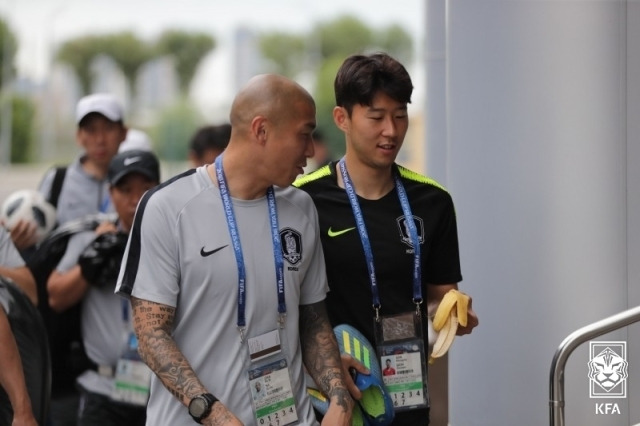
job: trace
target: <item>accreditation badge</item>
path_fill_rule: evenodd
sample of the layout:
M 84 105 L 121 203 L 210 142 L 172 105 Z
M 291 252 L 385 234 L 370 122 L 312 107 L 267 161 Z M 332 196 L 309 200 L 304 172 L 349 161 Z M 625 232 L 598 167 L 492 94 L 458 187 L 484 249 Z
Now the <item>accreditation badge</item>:
M 288 364 L 282 350 L 279 330 L 274 330 L 255 337 L 247 339 L 251 363 L 248 373 L 249 384 L 251 391 L 250 395 L 256 424 L 262 426 L 283 426 L 298 422 L 298 417 Z
M 376 347 L 382 371 L 384 383 L 393 402 L 395 411 L 400 412 L 429 406 L 429 399 L 427 385 L 427 376 L 426 355 L 421 322 L 422 316 L 413 311 L 397 315 L 381 316 L 378 321 L 374 320 Z
M 118 361 L 115 373 L 115 379 L 114 388 L 111 395 L 111 399 L 117 401 L 138 406 L 146 406 L 148 401 L 150 390 L 150 384 L 152 372 L 150 368 L 142 361 L 137 351 L 137 339 L 134 333 L 130 333 L 128 348 L 123 354 Z

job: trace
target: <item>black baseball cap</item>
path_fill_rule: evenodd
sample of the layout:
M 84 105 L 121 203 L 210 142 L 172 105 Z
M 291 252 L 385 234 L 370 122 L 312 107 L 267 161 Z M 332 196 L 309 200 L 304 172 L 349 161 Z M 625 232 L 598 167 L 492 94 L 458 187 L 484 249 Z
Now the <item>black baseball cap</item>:
M 108 180 L 110 184 L 115 186 L 122 178 L 131 173 L 139 173 L 153 181 L 160 182 L 159 160 L 154 153 L 144 150 L 126 150 L 116 155 L 110 162 L 108 170 Z

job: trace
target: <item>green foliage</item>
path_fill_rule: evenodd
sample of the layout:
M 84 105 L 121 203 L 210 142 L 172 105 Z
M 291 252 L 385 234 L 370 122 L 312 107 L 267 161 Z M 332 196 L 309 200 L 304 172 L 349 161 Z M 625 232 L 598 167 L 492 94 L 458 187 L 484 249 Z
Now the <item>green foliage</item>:
M 199 113 L 188 103 L 185 101 L 177 104 L 163 111 L 160 115 L 158 121 L 158 125 L 150 131 L 152 138 L 155 142 L 156 151 L 160 158 L 170 161 L 186 161 L 188 157 L 188 149 L 189 141 L 194 131 L 199 127 L 203 120 Z
M 99 42 L 101 53 L 108 55 L 116 62 L 124 74 L 131 88 L 135 80 L 137 73 L 141 66 L 151 58 L 152 54 L 145 42 L 140 39 L 131 32 L 122 32 L 124 33 L 113 34 L 104 36 Z
M 353 16 L 344 16 L 334 20 L 317 23 L 309 33 L 300 35 L 280 32 L 265 33 L 260 36 L 259 45 L 263 56 L 271 62 L 271 71 L 294 78 L 304 71 L 313 71 L 316 75 L 316 82 L 313 96 L 316 101 L 318 129 L 324 133 L 331 152 L 336 156 L 344 154 L 344 135 L 334 124 L 332 114 L 335 103 L 333 84 L 337 70 L 346 57 L 353 54 L 364 54 L 376 51 L 384 51 L 407 65 L 413 58 L 413 44 L 411 36 L 400 26 L 394 24 L 382 29 L 372 29 Z
M 35 114 L 35 107 L 29 99 L 17 96 L 11 97 L 12 111 L 11 154 L 10 163 L 28 163 L 29 157 L 33 141 L 33 132 L 32 132 Z
M 380 46 L 380 50 L 387 52 L 399 61 L 406 65 L 413 60 L 413 42 L 411 37 L 400 25 L 392 25 L 376 34 L 376 44 Z
M 361 21 L 354 17 L 345 16 L 335 20 L 321 23 L 315 26 L 310 35 L 311 38 L 316 40 L 316 44 L 320 46 L 320 52 L 323 59 L 339 56 L 346 57 L 353 54 L 364 54 L 382 50 L 405 64 L 413 60 L 413 44 L 411 36 L 399 25 L 393 24 L 385 28 L 377 29 L 369 28 Z
M 94 58 L 101 53 L 104 46 L 103 37 L 99 36 L 86 36 L 70 40 L 64 43 L 58 50 L 56 57 L 58 61 L 68 64 L 74 71 L 79 80 L 84 94 L 91 93 L 91 85 L 93 77 L 91 71 L 91 64 Z
M 192 33 L 176 30 L 170 30 L 163 33 L 157 42 L 156 49 L 157 55 L 170 55 L 174 58 L 180 86 L 182 92 L 187 93 L 190 84 L 194 76 L 198 66 L 203 57 L 216 46 L 216 42 L 214 38 L 207 34 L 203 33 Z
M 305 38 L 302 36 L 280 32 L 274 32 L 265 34 L 259 38 L 259 46 L 263 56 L 270 62 L 269 67 L 269 72 L 280 74 L 292 78 L 302 71 L 305 63 L 305 56 L 307 56 Z
M 90 93 L 93 77 L 91 70 L 91 63 L 98 55 L 103 54 L 112 58 L 118 65 L 125 76 L 130 88 L 135 80 L 138 69 L 151 58 L 151 52 L 144 42 L 129 31 L 117 34 L 80 37 L 66 42 L 62 45 L 57 54 L 57 60 L 66 63 L 72 67 L 79 79 L 84 93 Z
M 195 34 L 179 31 L 167 31 L 161 35 L 156 45 L 152 46 L 146 43 L 131 32 L 126 32 L 103 35 L 82 36 L 65 42 L 58 51 L 56 56 L 59 61 L 66 63 L 74 70 L 80 81 L 84 93 L 91 93 L 93 76 L 91 72 L 91 63 L 99 55 L 103 54 L 111 57 L 121 69 L 127 80 L 128 85 L 132 89 L 139 69 L 144 63 L 156 57 L 169 54 L 175 58 L 176 69 L 180 80 L 180 88 L 186 92 L 201 59 L 209 51 L 215 47 L 215 40 L 207 34 Z
M 356 53 L 361 53 L 367 48 L 374 44 L 373 32 L 361 21 L 354 17 L 349 16 L 345 16 L 332 21 L 317 24 L 311 33 L 311 37 L 315 39 L 319 45 L 322 58 L 328 58 L 339 55 L 344 57 Z
M 0 17 L 0 87 L 4 87 L 4 81 L 3 81 L 5 69 L 5 64 L 8 62 L 10 76 L 13 76 L 15 73 L 14 60 L 17 49 L 17 42 L 15 36 L 6 22 Z
M 333 109 L 335 106 L 335 98 L 333 88 L 333 84 L 336 73 L 343 60 L 343 56 L 335 56 L 324 61 L 317 75 L 317 79 L 316 88 L 313 94 L 316 104 L 316 111 L 317 127 L 324 134 L 327 145 L 335 157 L 340 156 L 344 153 L 344 133 L 336 127 L 333 118 Z
M 306 34 L 285 33 L 280 31 L 266 32 L 259 36 L 259 46 L 262 56 L 269 61 L 268 72 L 273 72 L 294 78 L 302 72 L 314 68 L 323 66 L 323 62 L 336 57 L 344 58 L 352 54 L 363 53 L 375 51 L 385 51 L 405 64 L 413 60 L 413 45 L 411 37 L 401 26 L 394 24 L 382 29 L 372 29 L 355 17 L 349 16 L 344 16 L 334 20 L 318 23 Z
M 262 55 L 270 61 L 273 71 L 294 78 L 303 71 L 310 71 L 304 67 L 313 66 L 316 80 L 313 96 L 316 102 L 318 128 L 326 137 L 327 143 L 334 156 L 341 156 L 344 152 L 344 135 L 333 123 L 333 109 L 335 102 L 333 83 L 336 73 L 347 56 L 359 53 L 363 54 L 379 51 L 384 51 L 407 65 L 413 58 L 413 43 L 410 35 L 399 25 L 393 25 L 380 29 L 372 29 L 353 16 L 344 16 L 334 20 L 319 23 L 306 35 L 287 34 L 281 32 L 265 33 L 260 38 L 260 48 Z

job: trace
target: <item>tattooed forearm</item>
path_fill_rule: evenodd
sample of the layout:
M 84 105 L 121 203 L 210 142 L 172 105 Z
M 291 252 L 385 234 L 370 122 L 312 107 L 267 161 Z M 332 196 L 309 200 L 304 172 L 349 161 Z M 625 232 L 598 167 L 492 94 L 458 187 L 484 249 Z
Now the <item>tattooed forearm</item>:
M 171 330 L 174 319 L 175 309 L 168 306 L 132 297 L 131 301 L 134 327 L 139 343 L 139 352 L 142 359 L 158 377 L 170 392 L 186 406 L 192 397 L 205 391 L 204 387 L 196 376 L 192 368 L 179 349 L 171 336 Z
M 337 342 L 327 314 L 324 302 L 300 306 L 300 334 L 304 363 L 309 373 L 327 396 L 336 398 L 339 405 L 347 410 L 350 405 L 351 398 L 344 382 L 341 360 Z

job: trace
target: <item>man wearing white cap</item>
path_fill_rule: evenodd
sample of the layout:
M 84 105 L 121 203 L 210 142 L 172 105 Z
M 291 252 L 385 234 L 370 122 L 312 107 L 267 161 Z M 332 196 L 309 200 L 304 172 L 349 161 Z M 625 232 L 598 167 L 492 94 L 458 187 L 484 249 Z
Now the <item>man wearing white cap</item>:
M 76 120 L 78 127 L 76 134 L 76 141 L 83 151 L 77 159 L 66 168 L 53 168 L 47 172 L 40 185 L 39 191 L 50 201 L 54 198 L 53 203 L 57 210 L 57 223 L 62 224 L 80 217 L 102 211 L 112 211 L 108 199 L 108 185 L 106 181 L 106 175 L 109 162 L 118 151 L 119 144 L 127 137 L 127 129 L 123 123 L 124 116 L 122 106 L 112 94 L 98 93 L 82 97 L 76 107 Z M 12 228 L 11 236 L 17 248 L 23 251 L 35 244 L 35 226 L 23 221 Z M 56 173 L 61 180 L 61 187 L 55 189 Z
M 62 224 L 85 215 L 100 212 L 113 211 L 108 198 L 108 183 L 106 178 L 109 163 L 116 154 L 121 143 L 127 137 L 127 129 L 124 125 L 123 120 L 124 116 L 122 107 L 116 98 L 109 94 L 99 93 L 83 97 L 77 104 L 76 113 L 76 120 L 78 127 L 76 134 L 76 141 L 84 151 L 67 169 L 67 173 L 60 192 L 57 205 L 57 215 L 58 223 Z M 40 190 L 46 197 L 50 196 L 54 172 L 50 171 L 45 177 L 41 185 Z
M 107 172 L 111 160 L 118 152 L 118 148 L 127 135 L 127 129 L 123 123 L 124 116 L 123 109 L 119 101 L 112 94 L 98 93 L 82 97 L 76 107 L 76 120 L 77 124 L 76 141 L 83 151 L 69 166 L 53 168 L 43 177 L 39 190 L 48 200 L 57 207 L 57 221 L 59 225 L 89 215 L 114 211 L 109 194 L 109 183 L 107 179 Z M 56 299 L 56 295 L 47 293 L 51 290 L 46 284 L 38 283 L 42 292 L 43 286 L 46 291 L 40 298 L 41 303 L 39 308 L 45 319 L 45 323 L 54 323 L 60 314 L 67 316 L 77 316 L 77 330 L 64 330 L 66 336 L 51 335 L 52 381 L 51 419 L 53 426 L 73 425 L 78 411 L 78 393 L 75 387 L 76 376 L 87 368 L 82 362 L 75 362 L 70 365 L 69 360 L 87 360 L 81 339 L 79 339 L 80 305 L 76 304 L 70 307 L 50 306 L 48 302 Z M 67 338 L 73 333 L 74 339 Z

